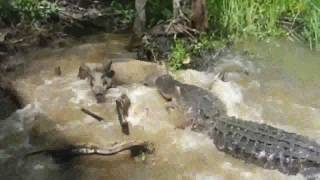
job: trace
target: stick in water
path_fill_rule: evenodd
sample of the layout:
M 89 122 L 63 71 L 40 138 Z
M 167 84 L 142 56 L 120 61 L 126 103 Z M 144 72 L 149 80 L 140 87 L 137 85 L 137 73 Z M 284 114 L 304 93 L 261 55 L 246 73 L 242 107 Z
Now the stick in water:
M 104 118 L 88 110 L 84 108 L 81 108 L 81 111 L 85 113 L 90 116 L 99 121 L 103 121 L 104 119 Z

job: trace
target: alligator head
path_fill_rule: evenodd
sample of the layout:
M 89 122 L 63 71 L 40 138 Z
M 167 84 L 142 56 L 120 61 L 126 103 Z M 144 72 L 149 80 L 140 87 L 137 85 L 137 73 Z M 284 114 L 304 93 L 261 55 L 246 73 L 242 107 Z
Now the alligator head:
M 161 95 L 167 100 L 171 100 L 174 98 L 175 98 L 181 94 L 180 90 L 180 86 L 178 85 L 182 84 L 180 82 L 175 80 L 169 75 L 163 75 L 159 77 L 158 77 L 155 82 L 155 85 Z
M 225 106 L 220 100 L 220 99 L 210 92 L 194 85 L 188 84 L 183 83 L 176 80 L 169 75 L 164 75 L 157 78 L 155 82 L 155 85 L 161 95 L 167 100 L 171 100 L 174 106 L 183 112 L 184 112 L 186 121 L 192 125 L 194 130 L 201 131 L 205 128 L 207 124 L 217 119 L 218 116 L 226 114 Z
M 106 102 L 105 101 L 105 95 L 108 89 L 112 87 L 113 75 L 114 77 L 115 72 L 111 69 L 112 61 L 108 61 L 108 62 L 102 65 L 101 64 L 97 65 L 87 64 L 82 64 L 79 69 L 78 77 L 81 79 L 87 79 L 89 82 L 92 90 L 96 98 L 98 103 Z

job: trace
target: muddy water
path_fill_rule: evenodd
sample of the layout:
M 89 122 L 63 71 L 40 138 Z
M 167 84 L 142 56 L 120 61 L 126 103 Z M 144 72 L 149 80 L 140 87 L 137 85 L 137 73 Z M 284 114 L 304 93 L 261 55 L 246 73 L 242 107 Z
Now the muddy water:
M 125 84 L 109 90 L 106 104 L 97 105 L 86 81 L 77 79 L 77 69 L 81 62 L 101 62 L 105 57 L 123 61 L 130 61 L 134 56 L 123 49 L 127 41 L 127 36 L 105 34 L 88 38 L 67 48 L 42 50 L 23 57 L 17 57 L 30 61 L 23 71 L 17 78 L 17 85 L 31 103 L 24 109 L 18 111 L 6 120 L 0 121 L 0 172 L 1 179 L 110 179 L 203 179 L 304 179 L 300 176 L 286 176 L 274 170 L 266 170 L 233 158 L 218 151 L 206 136 L 186 130 L 175 129 L 175 125 L 184 117 L 177 112 L 168 110 L 166 103 L 154 88 L 144 86 L 137 83 Z M 274 44 L 247 41 L 236 46 L 235 50 L 220 58 L 215 67 L 206 72 L 200 72 L 189 70 L 174 73 L 176 79 L 203 87 L 220 97 L 227 107 L 228 114 L 250 120 L 267 123 L 288 130 L 309 136 L 317 140 L 320 136 L 320 117 L 319 80 L 319 72 L 316 67 L 320 67 L 320 62 L 316 60 L 319 55 L 287 42 L 279 41 Z M 92 144 L 103 146 L 126 140 L 148 140 L 155 143 L 156 152 L 144 160 L 140 158 L 132 159 L 125 153 L 112 157 L 100 157 L 94 156 L 78 158 L 67 164 L 59 165 L 50 158 L 45 156 L 35 156 L 24 160 L 23 155 L 27 152 L 48 147 L 55 147 L 67 144 Z M 121 133 L 116 114 L 114 100 L 123 93 L 127 93 L 132 102 L 129 114 L 131 134 L 128 138 Z M 105 121 L 99 122 L 80 112 L 80 107 L 85 107 L 105 117 Z M 62 66 L 62 77 L 55 77 L 52 70 L 57 66 Z M 218 72 L 225 72 L 224 81 L 219 80 L 214 76 Z M 241 52 L 247 49 L 251 52 L 245 55 Z M 250 53 L 256 54 L 252 57 Z

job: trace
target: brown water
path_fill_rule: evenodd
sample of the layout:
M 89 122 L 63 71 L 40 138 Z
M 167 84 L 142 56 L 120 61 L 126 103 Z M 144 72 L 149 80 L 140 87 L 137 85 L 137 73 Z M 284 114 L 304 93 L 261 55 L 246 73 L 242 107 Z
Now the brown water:
M 167 109 L 167 104 L 154 88 L 144 86 L 138 83 L 122 85 L 112 89 L 108 92 L 106 104 L 96 104 L 93 96 L 86 81 L 77 79 L 77 71 L 81 62 L 100 62 L 105 58 L 114 58 L 115 60 L 130 61 L 134 58 L 133 54 L 127 52 L 123 49 L 127 41 L 127 36 L 121 35 L 105 34 L 84 39 L 81 43 L 75 43 L 70 47 L 65 48 L 40 50 L 29 55 L 16 58 L 23 58 L 29 62 L 21 76 L 16 77 L 18 87 L 32 103 L 22 110 L 18 111 L 9 118 L 0 122 L 0 173 L 1 179 L 133 179 L 141 180 L 148 179 L 195 179 L 199 180 L 218 179 L 304 179 L 300 176 L 286 176 L 275 170 L 267 170 L 231 157 L 217 150 L 208 137 L 188 130 L 175 129 L 175 124 L 181 119 L 182 115 Z M 236 45 L 235 52 L 247 49 L 257 55 L 253 57 L 232 52 L 221 58 L 215 68 L 208 72 L 199 72 L 191 70 L 181 71 L 174 74 L 179 80 L 203 87 L 220 97 L 227 107 L 228 114 L 250 120 L 267 123 L 284 129 L 306 135 L 316 140 L 320 137 L 320 110 L 319 73 L 320 61 L 316 61 L 319 55 L 296 45 L 281 41 L 270 43 L 247 42 Z M 21 158 L 26 152 L 47 147 L 56 147 L 67 143 L 80 144 L 88 143 L 105 146 L 116 141 L 129 140 L 147 140 L 155 143 L 156 152 L 152 155 L 148 155 L 146 160 L 132 159 L 125 153 L 112 157 L 102 157 L 94 156 L 77 158 L 69 164 L 58 165 L 50 157 L 42 156 L 36 156 L 26 159 Z M 123 92 L 127 93 L 132 102 L 129 114 L 129 118 L 131 133 L 130 137 L 122 136 L 117 119 L 114 100 Z M 80 112 L 80 107 L 85 107 L 107 118 L 105 122 L 99 122 Z M 61 65 L 63 74 L 60 78 L 53 75 L 53 68 Z M 226 82 L 216 79 L 215 73 L 225 71 Z

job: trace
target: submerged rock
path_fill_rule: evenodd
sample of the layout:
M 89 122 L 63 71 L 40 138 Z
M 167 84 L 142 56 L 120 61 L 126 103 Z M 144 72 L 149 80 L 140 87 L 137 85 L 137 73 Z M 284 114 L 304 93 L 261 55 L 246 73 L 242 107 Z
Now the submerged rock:
M 17 106 L 11 98 L 4 90 L 0 89 L 0 107 L 1 105 L 0 117 L 1 121 L 2 119 L 6 119 L 8 117 L 19 108 Z

